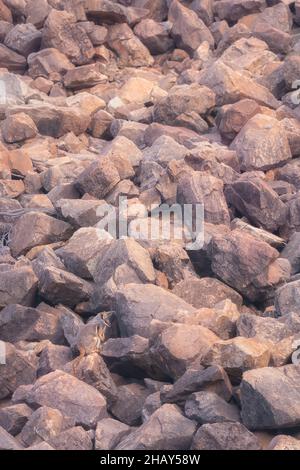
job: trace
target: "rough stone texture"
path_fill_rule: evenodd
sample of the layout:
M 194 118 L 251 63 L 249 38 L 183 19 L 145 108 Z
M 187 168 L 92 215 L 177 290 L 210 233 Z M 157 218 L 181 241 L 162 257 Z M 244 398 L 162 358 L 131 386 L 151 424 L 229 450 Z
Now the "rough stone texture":
M 194 437 L 191 449 L 195 450 L 260 450 L 259 441 L 255 435 L 248 431 L 246 427 L 239 423 L 217 423 L 213 424 L 206 424 L 200 427 Z
M 177 406 L 166 404 L 157 410 L 138 430 L 134 431 L 122 440 L 116 448 L 118 450 L 161 450 L 165 449 L 174 450 L 174 449 L 181 450 L 189 449 L 194 432 L 196 427 L 194 423 L 183 416 Z
M 47 406 L 58 410 L 65 415 L 73 419 L 78 425 L 82 425 L 90 427 L 94 427 L 98 421 L 106 416 L 106 402 L 104 398 L 99 392 L 89 385 L 68 374 L 61 371 L 55 371 L 38 379 L 26 397 L 27 402 L 35 406 Z
M 299 426 L 300 415 L 299 404 L 299 376 L 300 370 L 298 365 L 288 365 L 280 368 L 264 368 L 246 372 L 243 377 L 241 385 L 241 402 L 242 410 L 241 414 L 243 422 L 249 429 L 279 429 Z

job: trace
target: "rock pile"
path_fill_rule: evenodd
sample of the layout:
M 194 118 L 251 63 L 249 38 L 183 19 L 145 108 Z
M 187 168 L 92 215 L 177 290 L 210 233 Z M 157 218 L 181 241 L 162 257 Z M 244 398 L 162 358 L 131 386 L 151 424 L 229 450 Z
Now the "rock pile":
M 0 0 L 0 449 L 176 449 L 300 449 L 300 308 L 300 93 L 300 0 L 29 0 Z M 189 251 L 190 234 L 185 229 L 185 237 L 134 237 L 140 223 L 145 227 L 160 215 L 152 209 L 174 204 L 204 204 L 204 243 Z M 125 220 L 121 197 L 127 197 L 126 230 L 129 226 L 131 238 L 115 237 L 109 229 L 113 220 L 111 209 L 116 208 L 119 222 Z

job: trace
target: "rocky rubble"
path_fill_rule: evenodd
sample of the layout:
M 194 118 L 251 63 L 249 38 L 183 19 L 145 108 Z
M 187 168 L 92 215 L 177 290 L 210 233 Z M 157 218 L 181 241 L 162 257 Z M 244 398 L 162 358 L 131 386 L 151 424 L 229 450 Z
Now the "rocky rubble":
M 0 0 L 0 425 L 0 449 L 65 450 L 259 450 L 300 450 L 300 92 L 300 0 Z M 203 239 L 192 245 L 194 227 L 180 225 L 179 211 L 188 206 L 203 205 Z M 170 219 L 171 235 L 149 236 L 149 227 L 162 225 L 159 210 L 163 204 L 177 208 Z M 119 225 L 114 226 L 116 213 Z

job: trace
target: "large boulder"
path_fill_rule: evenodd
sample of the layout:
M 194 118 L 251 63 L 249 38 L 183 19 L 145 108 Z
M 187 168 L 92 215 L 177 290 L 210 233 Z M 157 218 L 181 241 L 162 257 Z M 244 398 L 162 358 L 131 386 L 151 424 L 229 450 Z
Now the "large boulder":
M 106 416 L 106 401 L 102 395 L 93 387 L 64 372 L 58 370 L 42 377 L 37 380 L 26 396 L 26 401 L 29 405 L 40 406 L 46 406 L 57 409 L 66 416 L 73 418 L 76 424 L 88 427 L 95 427 L 98 421 Z
M 116 297 L 116 311 L 118 320 L 121 330 L 123 336 L 131 336 L 137 334 L 146 338 L 150 336 L 149 327 L 152 319 L 159 320 L 165 322 L 177 320 L 196 311 L 192 306 L 173 294 L 157 286 L 149 284 L 145 285 L 139 284 L 126 284 L 118 289 Z
M 162 450 L 166 449 L 173 450 L 189 450 L 191 442 L 196 426 L 194 422 L 184 417 L 181 413 L 179 408 L 175 405 L 165 404 L 155 412 L 150 417 L 141 427 L 134 431 L 122 440 L 115 449 L 120 450 Z
M 291 428 L 299 426 L 300 418 L 300 390 L 299 385 L 300 365 L 288 365 L 280 368 L 263 368 L 246 372 L 243 377 L 241 385 L 240 393 L 242 412 L 241 412 L 243 423 L 250 429 L 256 430 L 265 429 L 276 429 Z
M 89 62 L 93 57 L 95 52 L 92 44 L 87 34 L 80 24 L 77 24 L 73 15 L 69 12 L 52 9 L 45 22 L 42 37 L 42 48 L 55 48 L 67 56 L 75 65 L 82 65 Z
M 292 158 L 288 139 L 285 131 L 281 123 L 274 118 L 267 115 L 257 114 L 249 120 L 239 133 L 230 147 L 236 151 L 240 160 L 241 170 L 245 171 L 256 170 L 267 170 L 275 167 Z

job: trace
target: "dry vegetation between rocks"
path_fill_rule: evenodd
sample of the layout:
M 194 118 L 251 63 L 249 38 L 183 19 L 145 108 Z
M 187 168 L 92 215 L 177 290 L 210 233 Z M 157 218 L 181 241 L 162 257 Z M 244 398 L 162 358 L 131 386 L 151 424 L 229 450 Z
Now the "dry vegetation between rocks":
M 177 450 L 300 449 L 300 356 L 295 350 L 300 342 L 300 98 L 296 89 L 300 76 L 300 0 L 0 0 L 0 340 L 6 351 L 6 364 L 0 364 L 0 449 L 112 449 Z M 148 223 L 152 204 L 204 204 L 204 245 L 187 252 L 184 241 L 116 239 L 103 230 L 103 212 L 106 202 L 118 208 L 120 196 L 128 197 L 130 225 L 134 225 L 141 214 Z

